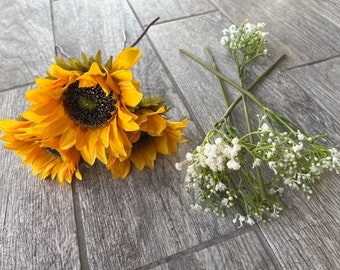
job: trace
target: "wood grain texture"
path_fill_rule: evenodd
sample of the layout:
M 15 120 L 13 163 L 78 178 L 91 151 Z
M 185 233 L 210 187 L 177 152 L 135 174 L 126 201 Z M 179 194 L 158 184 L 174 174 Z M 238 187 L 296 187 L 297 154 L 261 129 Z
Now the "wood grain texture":
M 184 173 L 174 169 L 175 162 L 183 160 L 186 153 L 202 142 L 204 134 L 225 111 L 215 76 L 210 73 L 179 52 L 178 48 L 184 48 L 208 62 L 202 46 L 208 45 L 221 71 L 237 81 L 235 72 L 219 42 L 222 30 L 233 23 L 239 23 L 247 17 L 252 22 L 266 21 L 271 57 L 252 70 L 257 77 L 282 52 L 289 54 L 276 69 L 257 86 L 254 92 L 264 103 L 297 123 L 309 134 L 329 133 L 328 146 L 340 143 L 339 106 L 339 47 L 339 3 L 333 0 L 271 1 L 231 1 L 213 0 L 209 1 L 145 0 L 87 0 L 63 0 L 30 2 L 26 0 L 0 2 L 0 71 L 0 90 L 14 89 L 0 93 L 0 118 L 16 118 L 27 105 L 24 100 L 24 89 L 16 86 L 32 83 L 35 75 L 43 76 L 53 58 L 55 41 L 72 57 L 79 57 L 81 51 L 93 55 L 101 48 L 104 60 L 110 55 L 116 56 L 123 47 L 131 44 L 140 36 L 144 26 L 157 16 L 162 17 L 137 46 L 144 50 L 141 59 L 133 69 L 135 78 L 141 82 L 141 92 L 155 96 L 162 95 L 172 109 L 170 115 L 173 121 L 189 119 L 185 135 L 189 142 L 180 145 L 177 154 L 158 157 L 154 170 L 132 171 L 126 180 L 113 180 L 110 172 L 100 163 L 83 173 L 83 181 L 76 181 L 62 189 L 56 181 L 39 181 L 14 153 L 0 148 L 1 167 L 0 176 L 0 269 L 155 269 L 333 269 L 340 268 L 339 229 L 339 175 L 328 173 L 313 188 L 314 195 L 307 202 L 299 192 L 288 191 L 281 201 L 284 207 L 283 215 L 272 222 L 239 229 L 232 222 L 232 217 L 218 218 L 211 213 L 197 212 L 191 209 L 192 200 L 184 191 Z M 240 123 L 241 129 L 245 127 L 240 106 L 235 109 L 235 120 Z M 240 94 L 228 87 L 229 98 L 233 99 Z M 250 107 L 252 115 L 258 112 L 255 108 Z
M 267 251 L 263 249 L 262 244 L 254 232 L 251 231 L 228 240 L 192 253 L 190 254 L 181 256 L 154 268 L 151 270 L 213 270 L 236 269 L 240 270 L 255 269 L 271 269 L 275 270 L 282 269 L 278 264 L 269 257 Z
M 220 94 L 216 77 L 193 61 L 179 52 L 180 48 L 187 50 L 207 62 L 209 62 L 204 52 L 203 46 L 208 45 L 214 55 L 223 55 L 224 50 L 222 46 L 219 46 L 220 34 L 224 28 L 222 18 L 217 12 L 158 25 L 150 29 L 149 35 L 162 60 L 165 64 L 176 82 L 181 91 L 181 93 L 205 132 L 212 128 L 212 124 L 220 118 L 225 111 L 225 106 Z M 231 78 L 235 81 L 237 81 L 236 73 L 230 65 L 225 65 L 220 57 L 216 57 L 217 64 L 225 74 L 231 74 Z M 209 36 L 201 34 L 210 31 Z M 212 29 L 216 29 L 216 31 L 211 31 Z
M 21 164 L 21 159 L 11 151 L 3 149 L 4 142 L 1 142 L 0 157 L 1 155 L 0 186 L 0 269 L 79 269 L 80 265 L 76 226 L 74 217 L 73 198 L 71 186 L 62 187 L 54 180 L 39 181 L 37 176 L 33 176 L 29 166 Z M 1 104 L 0 119 L 7 118 L 16 118 L 27 106 L 24 99 L 24 88 L 0 93 Z
M 216 9 L 209 1 L 199 0 L 192 1 L 188 0 L 152 0 L 146 1 L 132 0 L 128 0 L 133 10 L 137 16 L 142 25 L 146 25 L 150 22 L 157 17 L 160 17 L 158 23 L 184 18 L 201 14 L 209 12 L 216 10 Z
M 14 1 L 0 1 L 0 8 L 0 65 L 1 74 L 0 79 L 0 90 L 12 88 L 21 85 L 29 84 L 34 82 L 34 76 L 43 74 L 49 68 L 49 63 L 52 59 L 54 54 L 54 49 L 51 17 L 50 10 L 50 4 L 49 0 L 33 1 L 26 1 L 16 0 Z
M 261 226 L 262 231 L 271 247 L 284 269 L 338 269 L 340 266 L 339 258 L 340 254 L 339 241 L 340 243 L 339 198 L 339 176 L 328 173 L 323 176 L 321 181 L 312 188 L 314 193 L 308 201 L 298 193 L 288 191 L 282 200 L 285 211 L 281 217 L 275 221 Z
M 212 0 L 219 8 L 224 15 L 235 24 L 239 24 L 247 17 L 251 23 L 264 22 L 267 24 L 266 31 L 270 32 L 271 40 L 269 46 L 274 49 L 289 54 L 287 66 L 291 67 L 321 60 L 340 55 L 340 28 L 339 19 L 340 5 L 338 1 L 326 1 L 310 0 L 296 1 L 292 0 L 286 1 L 274 1 L 268 0 L 262 1 L 248 0 L 242 1 L 242 4 L 236 1 Z
M 334 173 L 327 173 L 321 177 L 320 181 L 313 187 L 313 193 L 310 200 L 306 201 L 301 194 L 294 192 L 288 192 L 282 201 L 286 210 L 282 217 L 272 223 L 261 226 L 262 231 L 279 259 L 283 267 L 287 269 L 335 269 L 340 268 L 340 250 L 339 246 L 340 240 L 339 180 L 340 176 Z M 291 111 L 287 111 L 288 115 L 301 123 L 307 133 L 314 134 L 329 133 L 326 144 L 331 147 L 339 144 L 340 140 L 339 106 L 340 94 L 339 90 L 340 80 L 338 75 L 340 71 L 340 62 L 338 57 L 324 62 L 287 71 L 288 76 L 292 78 L 301 88 L 290 88 L 285 94 L 292 101 L 290 105 Z M 300 115 L 294 114 L 294 108 L 298 108 Z

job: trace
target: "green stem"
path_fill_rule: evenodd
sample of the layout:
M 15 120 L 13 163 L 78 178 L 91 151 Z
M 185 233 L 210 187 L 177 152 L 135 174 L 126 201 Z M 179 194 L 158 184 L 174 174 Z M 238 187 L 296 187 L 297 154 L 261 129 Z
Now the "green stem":
M 229 107 L 229 101 L 225 91 L 224 90 L 222 83 L 222 80 L 218 77 L 217 77 L 220 90 L 221 93 L 227 110 Z M 206 45 L 204 48 L 207 56 L 208 56 L 211 65 L 217 72 L 218 70 L 216 64 L 212 55 L 208 47 Z M 232 125 L 232 118 L 230 114 L 229 120 L 229 124 Z
M 262 109 L 266 108 L 265 107 L 263 103 L 255 96 L 251 93 L 245 89 L 244 89 L 238 85 L 238 84 L 231 80 L 227 77 L 214 69 L 200 59 L 188 52 L 183 49 L 179 49 L 179 51 L 183 54 L 187 56 L 207 69 L 221 79 L 225 81 L 231 85 L 242 93 L 249 97 L 254 102 Z M 283 57 L 284 55 L 280 56 Z
M 249 139 L 251 144 L 254 144 L 254 139 L 251 122 L 249 114 L 248 107 L 246 100 L 246 97 L 243 92 L 241 96 L 241 97 L 243 101 L 244 113 L 248 131 L 249 135 L 250 133 Z M 261 172 L 260 168 L 256 166 L 255 168 L 256 176 L 260 193 L 261 200 L 263 200 L 263 201 L 267 199 L 267 193 L 265 189 L 264 182 Z M 244 85 L 244 84 L 242 79 L 240 75 L 239 80 L 240 78 L 240 84 L 243 89 Z
M 247 89 L 247 91 L 251 91 L 259 82 L 273 70 L 280 61 L 284 58 L 285 54 L 282 54 L 277 60 L 260 75 Z M 228 108 L 226 112 L 222 118 L 227 118 L 231 113 L 235 106 L 241 101 L 242 97 L 241 94 L 237 99 L 236 98 Z

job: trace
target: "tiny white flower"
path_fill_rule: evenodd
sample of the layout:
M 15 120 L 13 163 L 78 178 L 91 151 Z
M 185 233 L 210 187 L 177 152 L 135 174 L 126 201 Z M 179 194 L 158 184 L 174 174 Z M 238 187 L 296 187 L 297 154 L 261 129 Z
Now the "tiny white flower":
M 189 152 L 186 154 L 186 158 L 188 161 L 192 161 L 194 158 L 194 154 L 193 154 Z
M 187 168 L 187 173 L 190 174 L 194 174 L 195 173 L 195 169 L 194 165 L 189 165 Z
M 261 165 L 262 161 L 261 159 L 256 158 L 253 164 L 252 168 L 253 168 L 257 167 Z
M 229 32 L 232 33 L 234 33 L 236 30 L 236 26 L 235 25 L 231 25 L 229 28 Z
M 227 198 L 224 198 L 221 202 L 221 204 L 226 206 L 227 204 L 228 206 L 228 202 L 229 202 Z
M 227 36 L 223 36 L 220 41 L 220 44 L 223 45 L 227 45 L 229 41 L 229 38 Z
M 229 29 L 226 29 L 222 30 L 223 35 L 228 35 L 229 33 Z
M 297 138 L 299 138 L 297 139 L 301 141 L 304 140 L 304 136 L 298 129 L 297 133 L 298 132 Z
M 240 225 L 239 227 L 242 227 L 243 226 L 243 222 L 247 219 L 245 218 L 247 217 L 240 215 L 239 219 Z
M 294 152 L 298 152 L 302 150 L 303 148 L 303 144 L 301 141 L 298 145 L 294 145 L 292 148 L 292 149 Z
M 263 123 L 261 127 L 260 128 L 261 132 L 262 131 L 268 132 L 272 130 L 271 129 L 270 127 L 267 123 Z
M 255 223 L 255 222 L 249 215 L 246 219 L 246 223 L 250 225 L 254 225 Z
M 220 183 L 217 184 L 215 188 L 216 191 L 220 191 L 218 190 L 223 191 L 226 189 L 226 185 L 220 182 Z
M 175 163 L 175 166 L 177 170 L 181 171 L 182 169 L 182 163 Z
M 239 214 L 236 214 L 235 218 L 232 220 L 234 224 L 235 223 L 236 223 L 238 219 Z
M 269 168 L 273 170 L 276 175 L 277 173 L 276 166 L 276 162 L 272 161 L 269 161 L 268 164 Z
M 227 162 L 227 167 L 230 169 L 235 170 L 239 170 L 241 166 L 240 166 L 239 162 L 234 159 L 232 159 Z
M 231 142 L 232 142 L 233 145 L 238 145 L 239 140 L 238 137 L 234 137 L 236 138 L 233 138 Z

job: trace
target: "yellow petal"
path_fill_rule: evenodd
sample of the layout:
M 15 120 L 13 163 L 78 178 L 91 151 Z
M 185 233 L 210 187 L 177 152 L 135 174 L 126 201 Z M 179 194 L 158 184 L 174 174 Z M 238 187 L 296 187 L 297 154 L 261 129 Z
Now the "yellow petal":
M 131 81 L 124 81 L 119 83 L 119 87 L 121 92 L 121 99 L 122 103 L 132 107 L 134 107 L 142 100 L 143 96 L 141 92 L 138 92 L 134 86 Z
M 136 64 L 140 57 L 142 52 L 142 50 L 138 48 L 132 47 L 125 49 L 119 53 L 113 64 L 113 69 L 115 70 L 128 69 L 132 67 Z
M 99 63 L 93 62 L 91 65 L 90 69 L 85 73 L 81 76 L 91 76 L 96 75 L 105 76 L 106 74 L 107 73 L 103 73 L 100 68 L 98 64 Z
M 164 118 L 159 115 L 152 115 L 150 116 L 149 116 L 147 121 L 141 124 L 140 128 L 152 136 L 160 136 L 166 127 L 166 122 Z
M 167 154 L 171 153 L 168 148 L 167 136 L 166 135 L 164 136 L 156 137 L 155 139 L 157 148 L 157 152 L 161 153 L 162 154 Z
M 107 158 L 106 154 L 105 149 L 101 143 L 100 141 L 97 141 L 95 148 L 96 150 L 96 155 L 99 160 L 104 164 L 107 164 Z
M 100 138 L 102 143 L 105 148 L 107 148 L 109 144 L 110 136 L 110 129 L 109 125 L 107 125 L 100 129 L 99 134 L 100 132 Z
M 130 157 L 131 161 L 138 170 L 142 170 L 145 167 L 146 161 L 143 154 L 137 149 L 136 149 L 132 151 L 134 152 L 133 153 Z
M 63 150 L 68 149 L 75 145 L 76 139 L 76 133 L 74 129 L 72 128 L 67 128 L 63 134 L 62 134 L 60 142 L 60 148 Z
M 115 79 L 119 81 L 131 81 L 133 77 L 132 71 L 128 70 L 118 70 L 116 71 L 112 73 L 111 72 L 111 76 Z

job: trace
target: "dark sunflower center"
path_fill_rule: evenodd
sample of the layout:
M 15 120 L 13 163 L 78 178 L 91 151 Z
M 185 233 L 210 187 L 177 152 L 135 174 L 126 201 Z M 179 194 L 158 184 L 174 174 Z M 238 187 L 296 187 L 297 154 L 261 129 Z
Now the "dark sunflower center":
M 63 101 L 65 110 L 66 110 L 72 120 L 81 125 L 89 128 L 93 128 L 101 126 L 108 122 L 112 117 L 112 113 L 115 109 L 115 105 L 116 101 L 112 97 L 112 93 L 107 96 L 99 85 L 92 87 L 79 87 L 79 82 L 77 81 L 72 84 L 68 86 L 67 90 L 63 93 L 64 99 Z
M 61 158 L 61 156 L 59 152 L 58 151 L 58 150 L 51 148 L 47 147 L 44 147 L 45 151 L 46 151 L 56 157 Z
M 144 145 L 153 140 L 153 137 L 146 132 L 142 131 L 140 132 L 140 136 L 139 140 L 134 143 L 133 142 L 133 147 L 139 147 Z

